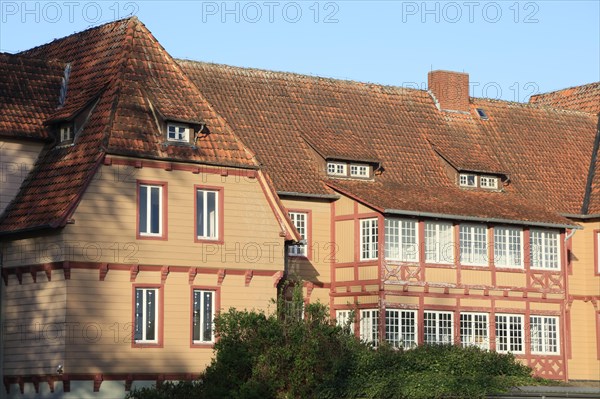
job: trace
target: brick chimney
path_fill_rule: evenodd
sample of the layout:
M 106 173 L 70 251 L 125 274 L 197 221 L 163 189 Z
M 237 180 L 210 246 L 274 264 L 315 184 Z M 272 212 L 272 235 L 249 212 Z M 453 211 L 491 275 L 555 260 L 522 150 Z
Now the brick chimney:
M 440 70 L 436 70 L 428 73 L 428 87 L 438 101 L 441 109 L 445 110 L 462 111 L 469 112 L 469 75 L 464 73 Z

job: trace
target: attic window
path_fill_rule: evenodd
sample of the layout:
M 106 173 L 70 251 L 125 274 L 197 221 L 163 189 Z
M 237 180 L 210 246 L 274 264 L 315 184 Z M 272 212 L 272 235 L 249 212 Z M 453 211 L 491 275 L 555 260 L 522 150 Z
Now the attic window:
M 494 177 L 486 176 L 481 176 L 480 179 L 480 186 L 481 188 L 492 189 L 497 189 L 498 187 L 498 178 Z
M 487 120 L 489 119 L 484 109 L 480 108 L 476 108 L 476 110 L 479 116 L 482 120 Z
M 187 126 L 178 124 L 167 124 L 167 137 L 168 141 L 180 142 L 189 143 L 189 130 L 190 130 Z
M 70 124 L 65 124 L 60 127 L 60 143 L 63 143 L 68 142 L 73 140 L 73 126 Z
M 327 172 L 329 175 L 336 176 L 346 176 L 347 174 L 347 166 L 345 163 L 335 162 L 328 162 L 327 165 Z
M 353 177 L 357 177 L 368 178 L 369 176 L 369 166 L 365 165 L 355 164 L 351 164 L 350 167 L 350 176 Z
M 462 187 L 476 187 L 477 185 L 477 176 L 474 174 L 469 174 L 461 173 L 459 179 L 459 185 Z

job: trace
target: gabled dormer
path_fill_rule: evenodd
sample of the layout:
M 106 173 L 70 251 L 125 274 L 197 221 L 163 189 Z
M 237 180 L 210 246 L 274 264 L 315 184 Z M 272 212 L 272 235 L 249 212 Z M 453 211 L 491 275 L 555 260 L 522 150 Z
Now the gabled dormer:
M 360 179 L 365 180 L 373 179 L 376 171 L 380 170 L 380 165 L 377 163 L 363 161 L 345 160 L 333 159 L 328 159 L 326 162 L 326 172 L 327 176 L 335 178 Z
M 95 107 L 98 102 L 98 98 L 94 98 L 85 105 L 82 109 L 66 113 L 59 117 L 46 121 L 45 124 L 50 126 L 55 135 L 56 147 L 63 147 L 76 144 L 77 138 L 87 123 Z
M 504 183 L 503 176 L 499 175 L 482 173 L 476 172 L 468 172 L 462 171 L 457 174 L 458 176 L 458 183 L 459 187 L 467 189 L 477 189 L 477 188 L 485 190 L 497 191 L 502 190 Z
M 167 119 L 160 124 L 162 128 L 163 140 L 164 145 L 187 145 L 192 146 L 196 145 L 197 140 L 210 133 L 204 123 L 197 121 L 175 121 Z

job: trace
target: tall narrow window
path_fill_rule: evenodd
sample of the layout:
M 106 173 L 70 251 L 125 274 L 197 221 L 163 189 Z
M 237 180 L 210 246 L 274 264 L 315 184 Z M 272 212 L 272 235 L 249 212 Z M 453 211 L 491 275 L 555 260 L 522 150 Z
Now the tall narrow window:
M 135 288 L 135 302 L 134 339 L 136 343 L 158 343 L 158 288 Z
M 494 262 L 496 266 L 502 267 L 521 268 L 523 267 L 522 245 L 522 229 L 518 228 L 500 227 L 494 227 Z
M 453 342 L 453 322 L 452 324 L 453 314 L 450 312 L 444 312 L 424 311 L 424 342 L 431 344 L 449 344 Z
M 138 225 L 139 236 L 159 237 L 163 235 L 163 192 L 164 186 L 162 185 L 139 184 L 138 190 L 138 214 L 139 216 Z
M 375 346 L 378 346 L 379 334 L 379 310 L 361 310 L 360 333 L 360 338 L 362 341 L 371 343 Z
M 361 260 L 377 259 L 378 255 L 378 223 L 377 219 L 364 219 L 360 220 L 361 236 L 360 242 L 361 248 Z
M 472 346 L 476 346 L 482 349 L 489 349 L 489 327 L 488 314 L 482 313 L 460 313 L 460 324 L 461 344 L 463 347 Z
M 496 350 L 500 352 L 524 353 L 523 337 L 523 315 L 498 314 L 495 316 Z
M 488 262 L 487 249 L 487 230 L 486 226 L 480 225 L 460 225 L 460 247 L 461 263 L 465 265 L 469 265 L 486 266 Z
M 216 240 L 219 238 L 219 220 L 221 210 L 219 205 L 220 203 L 219 197 L 220 193 L 218 190 L 196 189 L 196 233 L 197 239 Z
M 530 235 L 531 267 L 533 269 L 560 270 L 559 245 L 559 232 L 548 230 L 531 230 Z
M 289 216 L 294 225 L 301 236 L 302 240 L 308 240 L 308 213 L 302 212 L 289 212 Z M 289 246 L 289 255 L 294 256 L 307 256 L 307 244 L 297 244 Z
M 337 310 L 336 313 L 336 319 L 337 325 L 345 328 L 347 327 L 352 334 L 354 330 L 354 321 L 353 317 L 354 313 L 352 310 Z
M 531 350 L 532 353 L 541 354 L 559 354 L 559 342 L 558 317 L 550 316 L 530 316 L 530 328 Z
M 452 223 L 444 222 L 425 222 L 425 261 L 429 263 L 443 263 L 450 264 L 454 262 L 453 228 Z
M 417 221 L 408 219 L 389 219 L 385 218 L 385 255 L 386 259 L 404 261 L 417 262 L 419 258 L 417 230 Z
M 417 345 L 417 325 L 416 320 L 417 316 L 417 312 L 413 310 L 399 310 L 391 309 L 386 311 L 386 322 L 385 327 L 386 341 L 391 345 L 395 347 L 412 348 Z
M 193 343 L 209 343 L 214 342 L 214 331 L 213 322 L 215 314 L 215 292 L 210 290 L 193 289 L 193 317 L 192 324 Z

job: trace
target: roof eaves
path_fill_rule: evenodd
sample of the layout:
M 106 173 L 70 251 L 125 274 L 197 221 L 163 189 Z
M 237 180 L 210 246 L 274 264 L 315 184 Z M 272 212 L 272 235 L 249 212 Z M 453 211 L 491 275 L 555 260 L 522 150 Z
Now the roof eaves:
M 334 194 L 321 194 L 305 193 L 295 192 L 277 191 L 278 196 L 284 196 L 299 197 L 306 198 L 327 199 L 336 200 L 342 198 L 338 195 Z

